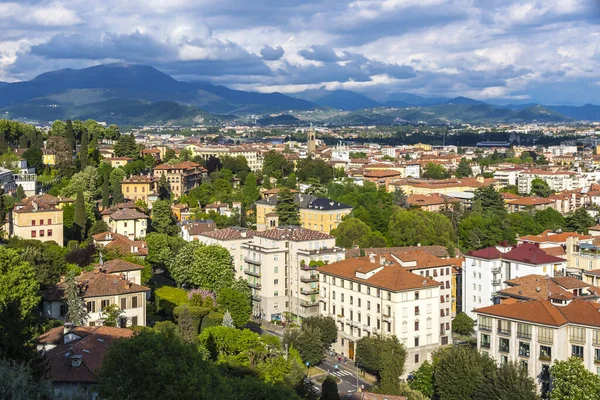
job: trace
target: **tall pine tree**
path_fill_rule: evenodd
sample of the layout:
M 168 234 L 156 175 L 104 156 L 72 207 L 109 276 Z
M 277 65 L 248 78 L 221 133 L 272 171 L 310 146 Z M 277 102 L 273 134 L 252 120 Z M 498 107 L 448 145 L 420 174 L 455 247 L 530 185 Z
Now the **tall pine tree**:
M 279 218 L 279 226 L 290 225 L 300 225 L 299 208 L 298 204 L 295 201 L 295 197 L 288 188 L 281 188 L 278 194 L 276 208 L 276 212 Z
M 109 180 L 108 176 L 105 175 L 103 178 L 102 191 L 102 205 L 103 209 L 105 209 L 109 207 L 110 203 L 110 197 Z
M 80 154 L 81 170 L 83 170 L 87 167 L 88 163 L 88 155 L 89 141 L 87 129 L 84 128 L 82 135 L 80 149 Z
M 64 284 L 65 288 L 67 311 L 65 318 L 66 321 L 72 323 L 77 326 L 84 326 L 88 318 L 88 314 L 83 301 L 81 297 L 80 288 L 75 278 L 75 273 L 71 271 L 67 276 Z
M 76 230 L 77 240 L 81 241 L 85 237 L 86 225 L 86 213 L 84 200 L 82 191 L 79 190 L 76 197 L 74 215 L 74 226 Z
M 162 173 L 160 178 L 159 180 L 158 189 L 159 199 L 162 200 L 166 200 L 170 199 L 170 195 L 169 186 L 166 177 L 164 173 Z
M 67 120 L 66 123 L 65 137 L 68 143 L 71 150 L 75 150 L 76 146 L 76 140 L 72 122 L 71 120 Z

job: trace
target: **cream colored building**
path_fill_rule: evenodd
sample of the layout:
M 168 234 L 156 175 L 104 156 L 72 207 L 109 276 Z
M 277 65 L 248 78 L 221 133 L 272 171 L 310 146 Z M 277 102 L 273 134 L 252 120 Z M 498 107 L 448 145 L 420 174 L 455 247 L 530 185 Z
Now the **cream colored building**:
M 206 160 L 212 156 L 218 158 L 225 156 L 235 157 L 238 156 L 242 156 L 246 158 L 249 167 L 253 172 L 262 170 L 263 159 L 262 153 L 258 150 L 244 146 L 205 146 L 189 145 L 184 148 L 190 150 L 192 157 L 199 156 Z
M 295 194 L 296 201 L 299 206 L 300 221 L 300 225 L 304 228 L 317 231 L 328 234 L 342 222 L 343 218 L 352 211 L 352 207 L 326 198 L 322 198 L 311 195 L 303 194 Z M 276 213 L 277 196 L 275 195 L 256 202 L 257 231 L 261 231 L 278 226 L 278 220 Z
M 20 203 L 15 204 L 11 214 L 10 222 L 10 235 L 21 238 L 39 240 L 43 242 L 53 241 L 62 247 L 64 243 L 63 236 L 63 214 L 62 205 L 66 202 L 73 201 L 70 199 L 65 199 L 45 194 L 26 198 Z
M 555 360 L 563 361 L 573 356 L 581 358 L 586 369 L 595 374 L 600 374 L 600 366 L 597 362 L 600 358 L 600 304 L 579 299 L 575 299 L 564 305 L 555 304 L 547 300 L 537 300 L 489 306 L 475 310 L 478 318 L 477 329 L 477 348 L 502 364 L 512 361 L 521 365 L 542 389 L 547 389 L 550 383 L 549 368 Z
M 115 212 L 110 215 L 108 224 L 111 232 L 119 234 L 129 238 L 129 239 L 144 238 L 146 235 L 148 226 L 148 216 L 134 209 L 122 209 Z
M 176 164 L 162 164 L 154 168 L 153 171 L 154 176 L 158 182 L 163 175 L 164 175 L 167 181 L 171 193 L 177 198 L 194 188 L 200 185 L 206 170 L 199 164 L 188 161 Z
M 527 194 L 531 192 L 532 182 L 536 179 L 540 179 L 546 182 L 553 191 L 560 192 L 567 190 L 572 190 L 577 187 L 576 172 L 566 171 L 532 170 L 527 171 L 522 171 L 518 177 L 518 189 L 519 193 Z
M 440 180 L 416 179 L 401 179 L 390 182 L 387 187 L 389 192 L 394 192 L 398 189 L 402 189 L 408 195 L 422 195 L 437 194 L 450 195 L 454 193 L 473 192 L 479 188 L 491 185 L 497 188 L 498 183 L 495 179 L 478 177 L 476 178 L 455 178 Z
M 426 360 L 430 360 L 434 350 L 440 346 L 440 283 L 432 279 L 418 275 L 397 264 L 377 257 L 374 254 L 368 257 L 352 258 L 317 268 L 320 278 L 320 314 L 336 319 L 338 327 L 338 340 L 332 345 L 335 351 L 351 359 L 355 358 L 356 343 L 360 338 L 374 334 L 395 335 L 406 347 L 408 354 L 406 362 L 405 376 L 414 371 Z
M 227 228 L 203 232 L 197 235 L 196 240 L 208 245 L 219 245 L 225 248 L 230 252 L 236 273 L 236 278 L 246 278 L 244 271 L 246 264 L 244 261 L 244 250 L 241 246 L 246 243 L 252 242 L 254 235 L 254 231 L 248 229 L 236 227 L 231 227 Z
M 133 202 L 140 200 L 147 204 L 151 208 L 152 203 L 158 199 L 158 180 L 155 176 L 137 175 L 124 179 L 121 184 L 122 190 L 124 198 L 132 201 Z

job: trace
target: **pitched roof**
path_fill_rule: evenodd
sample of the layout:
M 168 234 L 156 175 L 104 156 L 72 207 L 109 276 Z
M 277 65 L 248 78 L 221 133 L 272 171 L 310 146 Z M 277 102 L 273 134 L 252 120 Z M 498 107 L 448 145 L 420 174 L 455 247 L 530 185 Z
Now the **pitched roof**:
M 386 254 L 404 251 L 405 250 L 416 249 L 420 249 L 436 257 L 449 257 L 447 247 L 438 245 L 432 245 L 430 246 L 411 246 L 397 247 L 375 248 L 351 249 L 347 249 L 346 254 L 346 258 L 357 257 L 361 256 L 361 251 L 365 256 L 372 253 L 377 255 L 382 254 Z
M 524 243 L 516 247 L 506 253 L 502 254 L 502 258 L 505 259 L 536 265 L 554 263 L 565 263 L 564 259 L 549 255 L 542 250 L 537 246 L 531 243 Z
M 150 218 L 146 215 L 134 209 L 123 209 L 115 212 L 110 215 L 110 219 L 115 220 L 125 220 L 142 219 L 146 219 Z
M 148 254 L 147 245 L 145 241 L 135 241 L 123 236 L 121 237 L 117 237 L 106 245 L 105 247 L 111 249 L 115 249 L 119 251 L 123 254 L 130 254 L 144 256 Z
M 299 227 L 278 227 L 254 233 L 254 236 L 275 240 L 307 241 L 314 240 L 318 240 L 333 239 L 333 236 L 321 232 Z
M 452 199 L 442 195 L 438 194 L 434 194 L 424 195 L 419 194 L 415 195 L 411 195 L 407 197 L 407 201 L 410 205 L 419 206 L 438 205 L 442 204 L 451 203 Z
M 551 246 L 553 247 L 548 247 L 542 248 L 543 251 L 549 255 L 558 257 L 562 255 L 566 255 L 565 249 L 561 246 Z
M 396 264 L 382 266 L 377 263 L 371 263 L 369 257 L 362 257 L 347 259 L 323 266 L 318 268 L 319 273 L 331 275 L 385 289 L 391 291 L 400 291 L 407 290 L 422 289 L 430 287 L 441 286 L 441 283 L 429 278 L 420 276 L 413 273 L 407 269 Z M 383 268 L 367 279 L 360 278 L 356 276 L 356 272 L 363 273 L 368 272 L 380 267 Z
M 202 236 L 218 240 L 234 240 L 249 239 L 253 238 L 255 232 L 249 229 L 229 227 L 230 228 L 219 229 L 205 232 L 200 234 Z
M 533 274 L 505 281 L 508 286 L 498 292 L 501 295 L 522 299 L 542 299 L 555 298 L 572 299 L 576 297 L 573 294 L 567 290 L 550 278 L 546 279 L 545 276 Z
M 92 383 L 97 381 L 96 377 L 102 364 L 105 355 L 115 340 L 132 337 L 134 332 L 128 329 L 104 326 L 91 327 L 87 326 L 77 327 L 69 332 L 80 337 L 68 343 L 64 344 L 64 328 L 60 326 L 50 330 L 37 338 L 36 342 L 42 344 L 53 344 L 57 346 L 44 353 L 44 357 L 48 362 L 47 376 L 51 382 Z M 71 356 L 80 356 L 82 360 L 81 365 L 73 367 Z
M 294 193 L 294 200 L 297 205 L 298 204 L 300 209 L 329 210 L 352 209 L 352 207 L 348 205 L 329 199 L 307 194 L 302 194 Z M 258 204 L 265 204 L 275 206 L 277 203 L 277 195 L 271 195 L 265 199 L 255 202 Z
M 580 240 L 585 240 L 594 238 L 590 235 L 586 235 L 580 234 L 576 232 L 560 232 L 556 233 L 550 230 L 547 230 L 538 235 L 526 235 L 519 238 L 519 240 L 526 242 L 547 243 L 565 243 L 568 238 L 574 237 Z
M 101 268 L 110 274 L 118 272 L 132 271 L 137 270 L 143 270 L 144 266 L 126 261 L 121 259 L 114 259 L 104 262 L 101 267 Z
M 533 206 L 549 204 L 553 204 L 555 200 L 539 197 L 522 197 L 524 198 L 512 199 L 505 199 L 506 203 L 511 205 L 526 206 Z
M 192 236 L 204 234 L 204 233 L 216 230 L 217 228 L 216 224 L 211 220 L 199 220 L 197 221 L 182 221 L 178 224 L 182 227 L 181 228 L 187 231 Z
M 405 263 L 415 263 L 415 266 L 410 266 L 404 267 L 410 270 L 445 266 L 454 265 L 453 261 L 450 259 L 445 259 L 434 256 L 423 250 L 417 248 L 398 252 L 392 252 L 391 254 L 400 260 Z
M 104 296 L 119 295 L 131 293 L 136 293 L 149 291 L 150 289 L 144 286 L 139 285 L 126 280 L 117 275 L 109 274 L 97 268 L 94 271 L 81 273 L 76 279 L 79 284 L 82 298 L 99 297 Z M 43 294 L 44 299 L 50 301 L 57 301 L 65 298 L 65 285 L 63 281 L 46 290 Z
M 489 260 L 494 259 L 498 259 L 502 257 L 502 253 L 495 247 L 488 247 L 486 248 L 474 251 L 470 251 L 468 252 L 468 256 L 472 257 L 488 259 Z

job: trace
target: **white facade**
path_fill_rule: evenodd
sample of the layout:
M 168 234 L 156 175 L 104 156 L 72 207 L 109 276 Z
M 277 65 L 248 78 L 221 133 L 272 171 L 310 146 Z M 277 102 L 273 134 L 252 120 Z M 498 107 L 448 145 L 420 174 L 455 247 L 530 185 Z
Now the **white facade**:
M 122 220 L 123 219 L 115 220 L 109 217 L 109 222 L 108 224 L 111 232 L 123 235 L 131 239 L 142 238 L 146 237 L 147 229 L 147 219 L 145 218 Z
M 574 173 L 561 171 L 550 173 L 542 173 L 531 171 L 522 171 L 518 178 L 518 189 L 519 193 L 527 194 L 531 192 L 531 184 L 534 179 L 541 179 L 547 183 L 551 189 L 557 192 L 568 190 L 572 190 L 577 187 L 578 180 Z
M 411 177 L 415 179 L 420 179 L 421 168 L 420 164 L 408 164 L 405 166 L 405 170 L 404 177 Z
M 552 156 L 561 156 L 570 155 L 578 152 L 577 147 L 578 146 L 560 145 L 558 146 L 550 146 L 548 147 L 548 151 L 552 153 Z

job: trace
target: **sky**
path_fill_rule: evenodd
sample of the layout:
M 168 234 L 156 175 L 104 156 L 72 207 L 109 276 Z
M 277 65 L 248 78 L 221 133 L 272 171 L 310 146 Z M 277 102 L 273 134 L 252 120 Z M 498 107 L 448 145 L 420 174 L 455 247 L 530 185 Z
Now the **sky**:
M 432 97 L 466 97 L 503 103 L 583 104 L 590 103 L 600 104 L 600 0 L 253 0 L 104 0 L 98 1 L 80 0 L 50 1 L 23 0 L 10 2 L 0 0 L 0 81 L 28 80 L 44 72 L 62 68 L 79 68 L 113 62 L 120 62 L 150 65 L 180 80 L 209 82 L 245 90 L 287 93 L 319 88 L 354 90 L 378 99 L 387 99 L 392 93 L 403 92 Z

